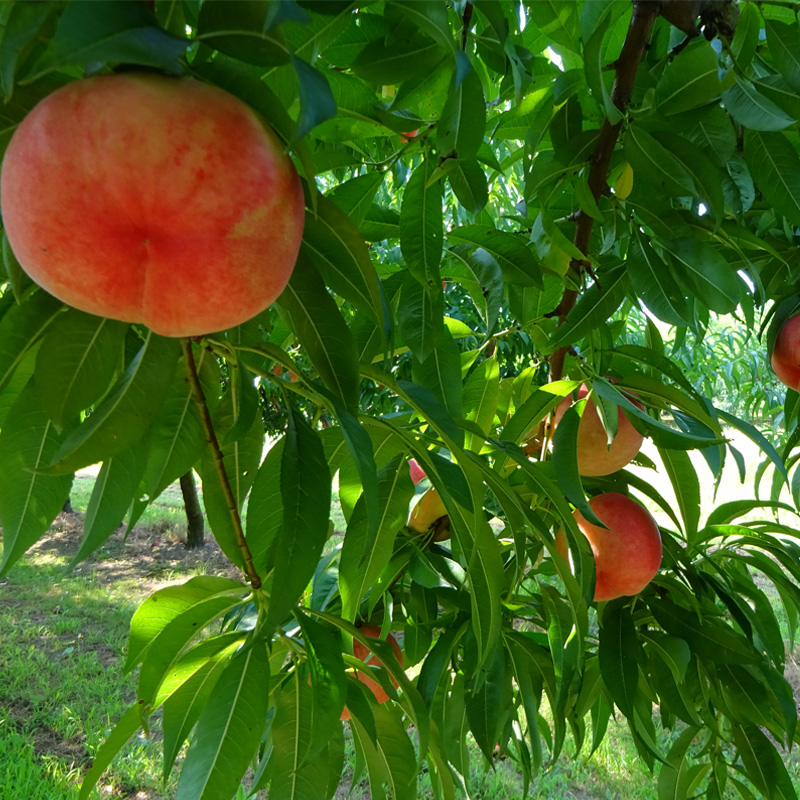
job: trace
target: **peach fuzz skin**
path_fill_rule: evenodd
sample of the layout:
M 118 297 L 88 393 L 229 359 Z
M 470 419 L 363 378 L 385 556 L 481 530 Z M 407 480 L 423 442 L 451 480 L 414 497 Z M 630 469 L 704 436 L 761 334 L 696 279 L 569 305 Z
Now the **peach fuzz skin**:
M 378 703 L 384 703 L 390 698 L 382 687 L 373 679 L 359 671 L 357 675 L 358 680 L 365 684 L 374 695 Z M 363 662 L 373 665 L 382 666 L 383 662 L 373 655 L 369 649 L 358 640 L 354 640 L 353 655 Z M 360 628 L 360 632 L 369 638 L 380 638 L 380 627 L 367 625 Z M 392 647 L 395 655 L 402 667 L 403 661 L 402 652 L 397 642 L 390 633 L 387 639 Z M 349 719 L 350 713 L 346 707 L 342 712 L 341 720 Z M 396 687 L 398 683 L 391 677 L 392 684 Z
M 618 414 L 618 430 L 609 448 L 607 441 L 607 436 L 594 402 L 590 397 L 585 407 L 578 429 L 577 454 L 580 475 L 591 477 L 608 475 L 621 469 L 631 462 L 641 448 L 643 437 L 627 419 L 620 408 Z M 556 426 L 572 403 L 571 397 L 567 397 L 556 407 L 554 419 Z M 585 398 L 589 390 L 584 383 L 578 391 L 578 400 Z
M 783 384 L 796 391 L 800 390 L 800 313 L 789 318 L 781 327 L 776 338 L 771 355 L 771 366 L 776 375 Z
M 32 279 L 59 299 L 88 313 L 144 324 L 164 336 L 195 336 L 235 326 L 260 313 L 280 295 L 294 268 L 303 232 L 304 202 L 300 180 L 279 139 L 248 106 L 222 90 L 193 79 L 132 72 L 73 81 L 42 100 L 22 122 L 8 146 L 0 177 L 3 222 L 15 255 Z
M 635 595 L 644 589 L 656 575 L 660 567 L 662 556 L 662 543 L 658 525 L 650 514 L 641 504 L 621 493 L 607 493 L 592 498 L 588 503 L 596 515 L 608 528 L 603 528 L 588 522 L 578 510 L 572 512 L 579 528 L 589 542 L 594 556 L 596 573 L 595 601 L 605 601 L 624 596 Z M 564 558 L 568 559 L 567 541 L 563 531 L 559 531 L 556 537 L 556 549 Z

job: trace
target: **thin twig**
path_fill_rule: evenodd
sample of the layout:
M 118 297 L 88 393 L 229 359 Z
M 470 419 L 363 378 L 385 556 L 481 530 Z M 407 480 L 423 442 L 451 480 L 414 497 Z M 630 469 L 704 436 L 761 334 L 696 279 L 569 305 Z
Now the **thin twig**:
M 464 9 L 462 20 L 462 37 L 461 50 L 466 51 L 473 10 L 473 6 L 472 2 L 467 2 Z
M 224 464 L 223 454 L 216 435 L 198 374 L 190 340 L 184 337 L 182 344 L 188 379 L 200 417 L 206 440 L 212 452 L 220 483 L 233 526 L 237 545 L 242 553 L 247 575 L 253 589 L 258 590 L 263 582 L 255 569 L 251 553 L 245 539 L 239 511 Z

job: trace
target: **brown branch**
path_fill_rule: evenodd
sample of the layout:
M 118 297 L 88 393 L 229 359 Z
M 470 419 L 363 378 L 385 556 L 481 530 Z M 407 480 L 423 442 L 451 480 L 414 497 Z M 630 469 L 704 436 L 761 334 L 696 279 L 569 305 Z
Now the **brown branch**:
M 467 2 L 464 9 L 462 20 L 463 25 L 462 28 L 462 35 L 461 50 L 466 51 L 473 10 L 473 6 L 472 2 Z
M 616 108 L 624 112 L 630 102 L 637 72 L 651 34 L 654 23 L 661 10 L 661 3 L 656 0 L 633 0 L 633 12 L 627 35 L 615 65 L 616 75 L 610 98 Z M 613 124 L 606 118 L 603 123 L 591 163 L 588 179 L 589 188 L 596 202 L 608 191 L 607 180 L 611 159 L 621 130 L 622 122 Z M 588 256 L 594 219 L 580 209 L 577 215 L 574 244 L 584 255 Z M 567 348 L 563 346 L 550 355 L 550 381 L 562 379 Z M 569 289 L 564 292 L 558 308 L 559 324 L 563 323 L 576 302 L 579 292 Z M 583 269 L 582 260 L 573 259 L 571 268 L 580 275 Z
M 216 435 L 200 381 L 192 349 L 191 341 L 184 337 L 182 344 L 188 379 L 200 417 L 206 441 L 210 447 L 227 507 L 230 514 L 237 545 L 242 553 L 246 572 L 251 585 L 254 590 L 261 588 L 262 581 L 255 569 L 250 551 L 245 538 L 237 502 L 234 497 L 229 478 L 225 468 L 223 455 Z

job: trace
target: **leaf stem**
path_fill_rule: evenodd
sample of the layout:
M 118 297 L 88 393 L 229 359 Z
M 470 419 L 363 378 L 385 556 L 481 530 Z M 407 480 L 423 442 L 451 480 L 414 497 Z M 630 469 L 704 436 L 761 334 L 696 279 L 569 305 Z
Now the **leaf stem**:
M 215 432 L 208 407 L 200 381 L 190 339 L 183 338 L 182 346 L 188 379 L 200 417 L 206 440 L 211 450 L 226 503 L 233 525 L 237 545 L 241 551 L 245 565 L 245 571 L 253 589 L 258 590 L 263 582 L 255 569 L 251 553 L 245 539 L 239 511 L 224 464 L 223 454 Z

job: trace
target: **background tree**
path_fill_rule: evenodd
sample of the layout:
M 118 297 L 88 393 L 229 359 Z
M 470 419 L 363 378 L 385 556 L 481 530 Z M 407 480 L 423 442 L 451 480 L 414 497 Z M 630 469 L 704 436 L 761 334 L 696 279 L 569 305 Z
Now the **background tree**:
M 657 321 L 674 327 L 676 343 L 704 342 L 718 315 L 733 314 L 752 344 L 772 320 L 763 349 L 798 306 L 800 199 L 800 29 L 795 2 L 596 0 L 355 2 L 299 0 L 157 0 L 156 4 L 76 0 L 66 3 L 4 3 L 0 9 L 0 90 L 4 99 L 1 148 L 36 103 L 64 84 L 90 75 L 145 70 L 193 77 L 242 98 L 278 132 L 302 179 L 307 211 L 301 253 L 288 286 L 272 307 L 238 327 L 180 341 L 68 308 L 29 281 L 5 238 L 6 289 L 0 300 L 0 519 L 3 529 L 2 575 L 43 534 L 67 497 L 74 470 L 102 460 L 79 557 L 85 557 L 192 467 L 200 473 L 209 526 L 223 551 L 243 572 L 242 582 L 205 575 L 160 591 L 142 604 L 132 622 L 127 666 L 139 668 L 138 700 L 116 726 L 85 779 L 85 797 L 120 746 L 163 705 L 165 772 L 190 738 L 176 794 L 180 800 L 231 798 L 249 764 L 271 799 L 332 797 L 342 772 L 344 714 L 374 797 L 413 798 L 418 771 L 426 764 L 438 797 L 469 792 L 468 733 L 490 761 L 497 748 L 515 759 L 526 780 L 560 753 L 570 735 L 577 749 L 601 742 L 612 714 L 625 718 L 644 763 L 659 764 L 662 797 L 796 797 L 780 755 L 797 740 L 797 709 L 784 673 L 786 645 L 761 580 L 774 585 L 795 636 L 800 606 L 797 531 L 772 517 L 783 485 L 796 496 L 797 386 L 787 391 L 778 446 L 706 392 L 698 364 L 670 358 Z M 640 594 L 595 603 L 595 562 L 571 512 L 598 524 L 587 498 L 618 492 L 664 512 L 662 569 Z M 657 447 L 658 462 L 638 455 L 638 463 L 670 476 L 677 504 L 626 468 L 589 478 L 578 473 L 584 400 L 567 409 L 553 434 L 552 412 L 584 382 L 610 439 L 624 418 Z M 774 496 L 700 508 L 700 481 L 686 451 L 699 449 L 714 476 L 740 454 L 726 439 L 723 423 L 749 436 L 762 449 Z M 416 458 L 443 505 L 423 534 L 406 527 L 414 491 L 408 458 Z M 336 475 L 348 530 L 329 549 L 331 482 Z M 655 708 L 675 736 L 667 753 L 655 742 Z M 356 675 L 376 681 L 388 698 L 382 704 Z M 265 428 L 278 438 L 264 457 Z

